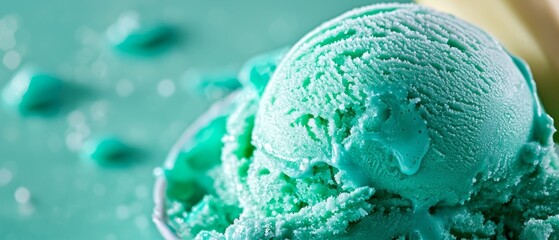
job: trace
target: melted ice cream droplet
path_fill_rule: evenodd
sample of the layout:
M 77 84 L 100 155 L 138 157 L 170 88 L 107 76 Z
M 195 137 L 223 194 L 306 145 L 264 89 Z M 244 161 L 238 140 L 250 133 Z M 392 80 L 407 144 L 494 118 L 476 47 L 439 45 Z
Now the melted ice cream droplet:
M 537 94 L 535 81 L 530 71 L 528 64 L 523 60 L 511 54 L 509 54 L 513 62 L 520 72 L 526 81 L 531 92 L 534 111 L 534 119 L 536 120 L 532 131 L 532 136 L 533 140 L 540 143 L 548 148 L 553 146 L 553 136 L 556 131 L 553 120 L 545 111 L 542 106 L 540 102 Z M 555 136 L 556 138 L 559 136 Z
M 126 12 L 121 15 L 118 21 L 107 29 L 107 38 L 113 47 L 123 52 L 141 55 L 155 54 L 160 52 L 171 45 L 176 39 L 177 35 L 175 29 L 169 25 L 162 23 L 146 23 L 141 21 L 139 15 L 134 12 Z
M 117 137 L 102 137 L 104 138 L 95 139 L 87 141 L 83 146 L 82 153 L 85 157 L 94 161 L 100 165 L 115 164 L 120 163 L 120 164 L 128 162 L 129 158 L 134 154 L 134 149 L 125 143 Z
M 64 82 L 54 76 L 44 73 L 28 70 L 23 70 L 16 74 L 11 81 L 4 89 L 2 93 L 2 99 L 7 106 L 18 109 L 22 115 L 37 114 L 43 114 L 59 107 L 63 100 L 61 97 L 64 89 Z
M 402 173 L 408 175 L 413 175 L 419 170 L 422 160 L 429 148 L 430 144 L 430 140 L 426 123 L 420 115 L 416 106 L 421 101 L 418 99 L 411 99 L 404 103 L 402 99 L 406 99 L 405 93 L 398 91 L 386 91 L 373 96 L 371 100 L 374 106 L 379 106 L 378 113 L 385 113 L 386 119 L 380 127 L 380 131 L 370 132 L 366 133 L 366 137 L 377 141 L 391 149 L 397 160 Z

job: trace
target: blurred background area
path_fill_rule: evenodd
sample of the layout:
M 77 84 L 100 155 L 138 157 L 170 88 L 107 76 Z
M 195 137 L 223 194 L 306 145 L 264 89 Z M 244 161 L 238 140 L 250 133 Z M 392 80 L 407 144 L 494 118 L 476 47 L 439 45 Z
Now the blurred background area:
M 323 22 L 351 9 L 381 1 L 363 0 L 340 1 L 336 0 L 233 1 L 219 0 L 200 1 L 180 0 L 75 0 L 21 1 L 0 1 L 0 88 L 2 92 L 0 115 L 0 239 L 156 239 L 160 237 L 151 221 L 153 184 L 168 151 L 179 136 L 210 104 L 238 86 L 237 72 L 245 60 L 257 54 L 292 45 L 306 33 Z M 514 53 L 522 56 L 532 65 L 546 109 L 554 114 L 558 113 L 557 47 L 547 42 L 557 39 L 557 15 L 547 14 L 548 20 L 535 20 L 542 6 L 513 5 L 506 1 L 450 1 L 422 0 L 421 2 L 470 20 L 495 34 Z
M 323 22 L 353 8 L 373 3 L 369 0 L 319 0 L 251 1 L 122 0 L 116 1 L 54 0 L 44 1 L 0 1 L 0 88 L 2 92 L 0 115 L 0 239 L 160 239 L 151 221 L 154 176 L 163 162 L 167 152 L 186 127 L 214 101 L 236 87 L 237 72 L 244 61 L 256 54 L 292 45 L 306 33 Z

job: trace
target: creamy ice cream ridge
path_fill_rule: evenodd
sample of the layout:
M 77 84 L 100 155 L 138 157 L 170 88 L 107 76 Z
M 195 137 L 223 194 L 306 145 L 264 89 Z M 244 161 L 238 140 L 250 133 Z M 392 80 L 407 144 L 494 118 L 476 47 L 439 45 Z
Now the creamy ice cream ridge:
M 307 35 L 287 52 L 280 51 L 258 57 L 248 63 L 240 75 L 244 87 L 225 103 L 166 165 L 167 222 L 178 236 L 185 239 L 451 239 L 463 238 L 536 239 L 559 238 L 559 190 L 558 159 L 552 138 L 554 132 L 553 121 L 541 107 L 528 66 L 521 60 L 507 53 L 496 40 L 478 28 L 452 16 L 416 5 L 384 4 L 356 9 L 325 23 Z

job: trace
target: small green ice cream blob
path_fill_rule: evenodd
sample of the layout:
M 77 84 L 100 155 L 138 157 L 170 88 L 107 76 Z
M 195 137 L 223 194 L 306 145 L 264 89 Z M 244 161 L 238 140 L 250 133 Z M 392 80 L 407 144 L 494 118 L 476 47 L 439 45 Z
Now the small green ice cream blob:
M 89 140 L 85 142 L 82 148 L 82 154 L 84 157 L 93 161 L 99 165 L 110 166 L 116 166 L 128 163 L 131 157 L 135 152 L 133 148 L 121 140 L 120 138 L 112 136 L 108 136 L 106 137 L 96 138 Z
M 114 48 L 123 52 L 139 55 L 151 55 L 159 53 L 171 45 L 176 40 L 177 34 L 175 29 L 170 25 L 162 23 L 147 23 L 141 20 L 138 14 L 134 12 L 128 12 L 123 14 L 122 14 L 118 21 L 108 28 L 106 35 L 109 42 Z
M 64 86 L 64 82 L 55 76 L 30 69 L 24 69 L 17 73 L 12 79 L 4 88 L 2 92 L 2 99 L 6 107 L 16 109 L 22 115 L 41 115 L 57 109 L 62 103 L 62 97 Z

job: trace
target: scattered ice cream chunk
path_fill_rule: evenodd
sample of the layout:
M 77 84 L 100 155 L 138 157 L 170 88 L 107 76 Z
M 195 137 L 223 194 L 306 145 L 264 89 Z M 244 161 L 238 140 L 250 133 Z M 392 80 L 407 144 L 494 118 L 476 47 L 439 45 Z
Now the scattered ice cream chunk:
M 134 154 L 135 152 L 133 148 L 121 140 L 120 138 L 116 137 L 108 136 L 110 137 L 104 137 L 91 139 L 85 142 L 82 147 L 82 154 L 85 158 L 90 159 L 94 161 L 100 165 L 119 165 L 127 163 Z
M 142 20 L 138 14 L 134 12 L 127 12 L 122 14 L 116 23 L 109 27 L 106 34 L 107 38 L 113 47 L 123 52 L 142 55 L 151 54 L 155 54 L 160 52 L 171 45 L 177 39 L 177 32 L 172 26 L 162 23 L 148 23 Z
M 57 108 L 62 104 L 63 98 L 63 92 L 66 84 L 59 78 L 49 74 L 30 69 L 25 69 L 18 72 L 4 88 L 2 92 L 2 98 L 4 103 L 9 107 L 17 109 L 22 115 L 26 115 L 39 114 L 53 110 Z

